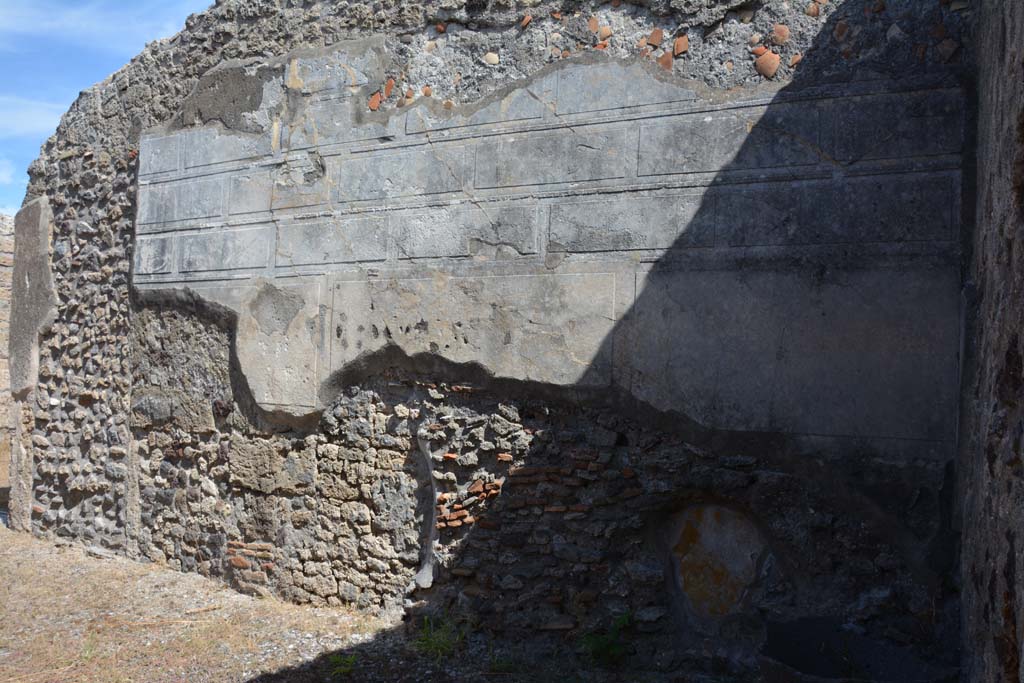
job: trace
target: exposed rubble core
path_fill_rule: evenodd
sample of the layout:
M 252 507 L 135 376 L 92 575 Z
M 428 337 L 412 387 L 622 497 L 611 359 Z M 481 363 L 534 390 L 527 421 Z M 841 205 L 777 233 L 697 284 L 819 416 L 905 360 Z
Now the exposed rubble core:
M 653 0 L 643 3 L 225 1 L 189 19 L 182 34 L 152 44 L 125 68 L 82 94 L 32 167 L 28 201 L 18 217 L 12 331 L 12 526 L 223 579 L 241 590 L 315 605 L 348 603 L 394 620 L 439 613 L 550 654 L 627 616 L 634 635 L 626 658 L 639 679 L 941 681 L 957 676 L 959 619 L 954 488 L 961 345 L 961 249 L 972 227 L 970 6 L 929 0 Z

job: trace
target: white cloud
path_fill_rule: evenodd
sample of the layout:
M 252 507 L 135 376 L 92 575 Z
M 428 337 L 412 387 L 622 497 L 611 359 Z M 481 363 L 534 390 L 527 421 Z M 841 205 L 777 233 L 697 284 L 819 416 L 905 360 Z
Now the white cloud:
M 4 95 L 0 95 L 0 139 L 18 137 L 47 137 L 55 131 L 62 115 L 68 109 L 69 103 L 56 103 Z
M 0 39 L 8 40 L 19 37 L 37 37 L 51 40 L 55 39 L 89 48 L 134 55 L 149 41 L 170 36 L 183 28 L 185 20 L 189 14 L 206 9 L 213 0 L 138 0 L 132 3 L 120 0 L 93 0 L 73 3 L 63 0 L 0 0 Z

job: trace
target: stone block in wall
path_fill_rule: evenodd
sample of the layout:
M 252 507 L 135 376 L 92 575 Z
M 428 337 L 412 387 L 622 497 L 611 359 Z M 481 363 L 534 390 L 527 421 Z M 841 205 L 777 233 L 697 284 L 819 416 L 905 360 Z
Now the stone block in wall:
M 314 446 L 299 450 L 292 450 L 288 441 L 281 439 L 248 439 L 236 434 L 231 440 L 228 455 L 232 483 L 243 488 L 267 494 L 295 494 L 314 491 L 316 476 L 316 451 Z

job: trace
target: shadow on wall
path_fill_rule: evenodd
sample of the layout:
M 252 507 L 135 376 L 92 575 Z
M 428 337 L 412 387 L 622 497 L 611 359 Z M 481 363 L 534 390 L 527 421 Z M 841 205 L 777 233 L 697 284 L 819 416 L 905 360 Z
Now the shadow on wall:
M 421 490 L 441 491 L 417 502 L 420 523 L 437 528 L 410 598 L 406 624 L 363 644 L 323 656 L 305 666 L 253 678 L 260 683 L 314 680 L 574 680 L 586 670 L 589 680 L 955 681 L 958 635 L 950 490 L 957 379 L 959 264 L 959 188 L 960 100 L 944 95 L 940 86 L 960 87 L 906 43 L 854 60 L 858 32 L 872 21 L 865 2 L 851 0 L 832 14 L 796 72 L 742 139 L 664 140 L 666 155 L 709 145 L 724 161 L 670 250 L 646 274 L 631 310 L 608 337 L 577 388 L 561 391 L 514 381 L 492 381 L 473 368 L 385 350 L 337 379 L 343 395 L 326 410 L 321 428 L 349 447 L 384 448 L 406 437 L 416 443 L 407 465 Z M 819 104 L 803 105 L 833 81 L 853 88 L 897 74 L 905 79 L 895 91 L 916 96 L 849 100 L 877 110 L 833 112 L 836 126 L 823 125 Z M 635 386 L 684 388 L 693 421 L 643 406 L 657 394 L 627 399 Z M 779 168 L 829 162 L 830 175 L 794 178 L 770 172 L 775 159 Z M 631 369 L 611 394 L 594 390 L 610 364 Z M 366 433 L 347 434 L 339 423 L 370 415 Z M 807 435 L 809 423 L 851 438 L 819 440 Z M 869 378 L 877 393 L 849 391 Z M 924 455 L 933 442 L 940 457 Z

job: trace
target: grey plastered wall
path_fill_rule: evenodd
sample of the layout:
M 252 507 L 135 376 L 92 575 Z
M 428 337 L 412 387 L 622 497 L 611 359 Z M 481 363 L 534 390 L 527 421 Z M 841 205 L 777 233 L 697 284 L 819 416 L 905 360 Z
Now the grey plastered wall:
M 387 71 L 371 40 L 272 61 L 261 104 L 245 133 L 211 125 L 151 132 L 142 138 L 134 285 L 141 290 L 189 289 L 238 312 L 238 356 L 255 398 L 263 407 L 306 414 L 330 399 L 322 390 L 333 373 L 386 346 L 479 364 L 497 376 L 554 384 L 620 388 L 660 410 L 680 412 L 710 428 L 919 442 L 948 457 L 956 416 L 959 287 L 958 251 L 964 104 L 960 90 L 938 83 L 868 82 L 790 90 L 747 90 L 734 99 L 661 75 L 652 65 L 590 57 L 567 61 L 470 107 L 448 111 L 428 103 L 386 114 L 369 112 L 365 99 Z

